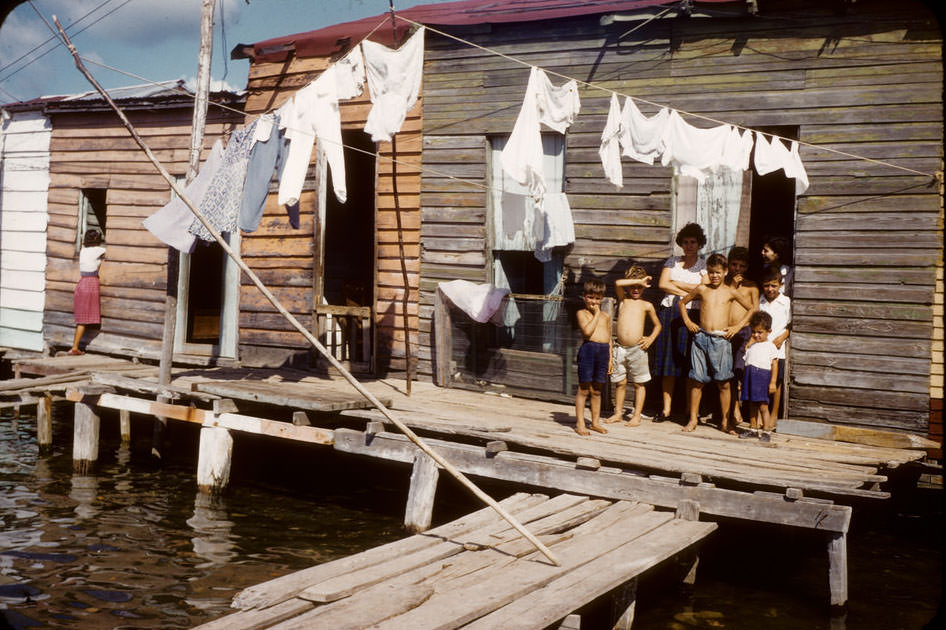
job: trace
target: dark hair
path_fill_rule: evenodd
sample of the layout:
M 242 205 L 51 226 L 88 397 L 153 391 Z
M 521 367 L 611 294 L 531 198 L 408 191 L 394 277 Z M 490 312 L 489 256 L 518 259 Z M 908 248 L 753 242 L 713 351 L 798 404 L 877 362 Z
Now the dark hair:
M 100 231 L 96 229 L 91 229 L 86 231 L 84 236 L 83 243 L 84 246 L 88 247 L 101 245 L 103 241 L 103 237 Z
M 761 283 L 770 282 L 777 279 L 781 285 L 782 279 L 781 271 L 778 265 L 773 264 L 766 267 L 762 270 Z
M 625 273 L 625 279 L 641 279 L 646 278 L 648 274 L 646 270 L 643 266 L 634 264 Z
M 585 281 L 583 285 L 583 294 L 603 296 L 606 290 L 606 286 L 604 282 L 597 278 L 592 278 Z
M 683 228 L 678 231 L 675 241 L 677 245 L 682 246 L 682 242 L 684 238 L 696 238 L 700 248 L 704 247 L 707 241 L 707 238 L 701 226 L 696 223 L 692 222 L 686 224 Z
M 772 327 L 772 318 L 770 314 L 764 311 L 756 311 L 751 316 L 749 322 L 750 328 L 755 328 L 761 325 L 767 330 L 771 331 Z
M 728 255 L 728 261 L 739 260 L 748 263 L 750 258 L 750 253 L 747 247 L 736 246 L 731 249 Z
M 719 253 L 713 253 L 706 261 L 706 267 L 721 267 L 726 268 L 727 264 L 727 260 L 726 257 Z
M 779 236 L 769 236 L 764 242 L 764 246 L 768 246 L 778 257 L 780 263 L 786 263 L 788 259 L 789 242 L 786 238 Z

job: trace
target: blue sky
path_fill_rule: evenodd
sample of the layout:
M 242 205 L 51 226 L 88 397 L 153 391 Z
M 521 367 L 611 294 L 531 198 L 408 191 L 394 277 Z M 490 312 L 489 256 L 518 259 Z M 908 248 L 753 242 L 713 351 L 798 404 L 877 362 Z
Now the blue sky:
M 201 0 L 33 0 L 36 9 L 52 23 L 52 14 L 57 16 L 83 57 L 153 81 L 176 79 L 192 80 L 197 72 Z M 216 0 L 212 77 L 233 89 L 245 88 L 249 64 L 249 60 L 229 60 L 229 52 L 237 43 L 249 43 L 379 14 L 388 11 L 388 0 Z M 47 41 L 52 35 L 35 9 L 27 2 L 11 13 L 0 29 L 0 103 L 31 99 L 42 96 L 85 92 L 93 88 L 76 69 L 71 56 L 63 46 Z M 144 81 L 87 62 L 88 69 L 105 88 L 139 84 Z M 443 0 L 394 0 L 395 10 Z

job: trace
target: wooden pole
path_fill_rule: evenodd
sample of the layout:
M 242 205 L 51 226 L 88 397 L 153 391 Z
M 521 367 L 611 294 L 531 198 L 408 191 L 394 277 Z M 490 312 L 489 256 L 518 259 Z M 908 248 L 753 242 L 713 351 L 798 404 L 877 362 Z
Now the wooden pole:
M 52 17 L 79 70 L 104 98 L 117 114 L 134 139 L 155 167 L 196 217 L 277 311 L 312 344 L 347 381 L 422 451 L 428 455 L 439 465 L 481 500 L 492 508 L 515 529 L 527 539 L 554 565 L 560 566 L 560 562 L 549 549 L 491 497 L 474 484 L 459 470 L 429 446 L 358 381 L 278 300 L 253 271 L 233 251 L 229 245 L 203 216 L 157 159 L 121 110 L 84 66 L 76 50 L 55 16 Z

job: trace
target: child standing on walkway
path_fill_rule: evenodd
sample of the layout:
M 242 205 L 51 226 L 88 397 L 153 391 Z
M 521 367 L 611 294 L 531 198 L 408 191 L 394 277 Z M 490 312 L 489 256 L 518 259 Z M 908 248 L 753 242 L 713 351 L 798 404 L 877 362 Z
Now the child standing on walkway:
M 753 312 L 758 310 L 759 296 L 759 289 L 757 283 L 748 279 L 747 274 L 750 254 L 748 248 L 736 246 L 730 250 L 728 261 L 728 272 L 724 282 L 737 291 L 749 297 L 753 304 L 753 309 L 747 311 L 738 304 L 733 304 L 730 316 L 730 325 L 739 327 L 739 331 L 731 338 L 734 377 L 732 381 L 734 405 L 732 411 L 734 424 L 737 425 L 743 421 L 740 405 L 740 389 L 745 366 L 744 359 L 745 346 L 751 335 L 751 330 L 748 323 Z
M 611 346 L 611 316 L 600 309 L 605 290 L 605 283 L 599 279 L 590 279 L 584 283 L 582 296 L 585 307 L 577 312 L 577 319 L 584 341 L 577 354 L 579 386 L 576 395 L 576 431 L 579 435 L 586 436 L 590 434 L 585 424 L 584 411 L 586 400 L 590 397 L 591 416 L 592 420 L 590 428 L 600 433 L 608 433 L 600 423 L 601 392 L 610 370 Z
M 745 371 L 741 399 L 750 402 L 750 430 L 739 433 L 740 438 L 758 437 L 763 442 L 770 442 L 770 432 L 775 430 L 776 420 L 769 408 L 769 397 L 776 392 L 776 380 L 778 359 L 775 345 L 768 339 L 772 326 L 772 318 L 767 312 L 760 311 L 753 314 L 750 321 L 752 334 L 745 351 Z M 761 428 L 761 433 L 756 432 Z
M 76 326 L 73 345 L 68 352 L 69 355 L 79 355 L 84 354 L 79 345 L 87 325 L 100 325 L 100 292 L 98 271 L 106 252 L 101 232 L 92 228 L 86 232 L 84 236 L 83 246 L 80 250 L 79 261 L 80 278 L 74 293 L 74 314 Z
M 791 300 L 786 294 L 782 293 L 782 275 L 779 269 L 773 266 L 764 270 L 762 278 L 762 297 L 759 304 L 760 310 L 769 314 L 772 319 L 770 338 L 778 351 L 778 367 L 776 381 L 776 390 L 772 399 L 771 414 L 778 419 L 781 400 L 782 387 L 786 371 L 787 343 L 791 328 Z
M 613 368 L 611 380 L 615 385 L 615 413 L 604 422 L 613 423 L 622 419 L 627 383 L 633 383 L 635 390 L 635 404 L 632 418 L 624 424 L 630 426 L 639 426 L 646 394 L 645 384 L 651 380 L 648 364 L 648 350 L 661 331 L 661 325 L 653 305 L 642 298 L 644 291 L 649 285 L 651 278 L 643 267 L 634 264 L 626 273 L 624 279 L 619 279 L 614 283 L 619 307 L 617 325 L 617 342 L 614 346 L 612 360 Z M 645 323 L 648 318 L 651 322 L 652 328 L 650 335 L 644 335 Z
M 754 307 L 750 299 L 722 282 L 727 268 L 727 259 L 720 254 L 713 254 L 707 261 L 707 284 L 699 285 L 677 304 L 686 327 L 694 336 L 691 347 L 690 392 L 689 423 L 682 429 L 687 432 L 694 431 L 697 425 L 703 385 L 715 381 L 719 392 L 721 415 L 721 430 L 735 435 L 735 430 L 730 424 L 730 380 L 733 376 L 732 367 L 732 352 L 730 340 L 740 328 L 730 325 L 732 305 L 736 302 L 748 311 Z M 695 323 L 687 313 L 686 304 L 695 299 L 702 300 L 700 324 Z

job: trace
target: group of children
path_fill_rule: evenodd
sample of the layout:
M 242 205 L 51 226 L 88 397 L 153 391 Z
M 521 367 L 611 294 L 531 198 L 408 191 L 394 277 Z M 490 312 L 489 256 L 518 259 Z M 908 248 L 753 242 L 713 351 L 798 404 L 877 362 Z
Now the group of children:
M 697 427 L 703 387 L 712 381 L 718 386 L 722 431 L 744 438 L 756 437 L 767 443 L 776 424 L 785 369 L 786 342 L 790 333 L 790 298 L 786 294 L 792 279 L 791 269 L 780 261 L 787 244 L 780 238 L 769 239 L 761 250 L 765 266 L 761 275 L 761 286 L 745 277 L 749 266 L 749 249 L 734 246 L 727 257 L 717 253 L 707 258 L 705 279 L 676 304 L 690 334 L 689 417 L 683 431 L 693 431 Z M 615 414 L 603 421 L 609 423 L 621 421 L 628 382 L 634 385 L 634 412 L 627 426 L 639 426 L 650 375 L 647 352 L 662 330 L 654 305 L 642 298 L 652 279 L 640 265 L 634 265 L 615 284 L 618 308 L 616 334 L 613 343 L 611 316 L 600 309 L 606 286 L 600 279 L 588 279 L 583 287 L 584 308 L 577 312 L 578 323 L 585 341 L 578 353 L 578 389 L 576 397 L 576 433 L 589 436 L 589 430 L 607 434 L 600 417 L 601 392 L 609 374 L 615 389 Z M 750 430 L 736 431 L 743 419 L 739 401 L 749 403 Z M 586 426 L 584 408 L 590 398 L 591 424 Z M 699 310 L 686 308 L 694 300 L 700 304 Z M 651 322 L 650 334 L 645 334 L 647 320 Z

